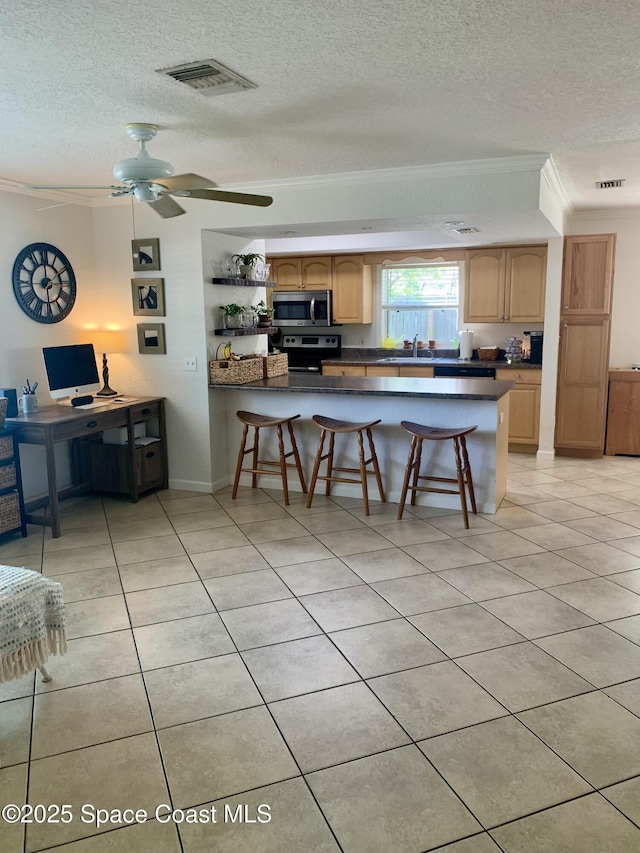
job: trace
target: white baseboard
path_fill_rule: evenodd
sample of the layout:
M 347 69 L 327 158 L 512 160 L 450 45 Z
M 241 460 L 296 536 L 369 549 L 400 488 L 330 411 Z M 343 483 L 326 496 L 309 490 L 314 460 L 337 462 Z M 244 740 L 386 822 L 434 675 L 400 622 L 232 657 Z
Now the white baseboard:
M 188 480 L 174 479 L 169 479 L 169 488 L 177 490 L 193 491 L 205 493 L 211 493 L 214 489 L 214 485 L 210 482 L 192 481 Z
M 542 462 L 547 462 L 554 461 L 555 457 L 555 450 L 548 451 L 544 451 L 538 450 L 536 456 L 537 461 Z

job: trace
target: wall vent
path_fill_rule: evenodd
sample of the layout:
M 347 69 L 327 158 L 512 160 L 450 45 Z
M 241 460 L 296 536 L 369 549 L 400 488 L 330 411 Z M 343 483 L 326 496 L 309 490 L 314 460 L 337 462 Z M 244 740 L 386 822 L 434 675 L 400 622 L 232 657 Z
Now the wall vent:
M 211 96 L 257 88 L 256 84 L 229 69 L 217 61 L 208 59 L 201 61 L 189 63 L 169 68 L 157 69 L 157 73 L 166 75 L 205 96 Z
M 598 181 L 596 183 L 596 188 L 601 189 L 606 189 L 619 188 L 623 186 L 625 179 L 612 179 L 614 180 Z
M 482 230 L 478 227 L 462 227 L 452 229 L 457 233 L 462 235 L 479 233 Z

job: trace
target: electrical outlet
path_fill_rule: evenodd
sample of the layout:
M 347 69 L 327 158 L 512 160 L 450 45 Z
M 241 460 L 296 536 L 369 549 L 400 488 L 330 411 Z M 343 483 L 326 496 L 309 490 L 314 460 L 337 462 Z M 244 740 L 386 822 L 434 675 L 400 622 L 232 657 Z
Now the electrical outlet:
M 365 343 L 365 341 L 364 337 L 361 337 L 360 340 L 360 344 L 362 347 Z
M 184 360 L 184 371 L 197 371 L 197 357 L 186 357 Z

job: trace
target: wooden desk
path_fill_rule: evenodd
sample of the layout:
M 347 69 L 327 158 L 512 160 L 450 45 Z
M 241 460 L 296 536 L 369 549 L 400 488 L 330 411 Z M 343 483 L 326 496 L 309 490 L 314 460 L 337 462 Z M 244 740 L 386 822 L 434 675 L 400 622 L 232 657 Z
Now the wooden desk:
M 134 424 L 156 419 L 158 423 L 162 458 L 161 473 L 156 482 L 145 484 L 145 488 L 168 488 L 168 474 L 166 448 L 166 431 L 164 413 L 164 398 L 154 397 L 137 397 L 133 402 L 123 403 L 110 402 L 103 406 L 91 409 L 78 409 L 65 405 L 56 405 L 45 407 L 32 414 L 22 414 L 15 418 L 7 419 L 7 425 L 15 426 L 19 443 L 38 445 L 45 447 L 48 488 L 48 497 L 27 503 L 26 519 L 29 523 L 51 526 L 53 538 L 61 536 L 59 514 L 59 499 L 89 488 L 89 482 L 77 483 L 61 491 L 58 490 L 54 448 L 57 442 L 89 437 L 110 428 L 126 427 L 128 436 L 127 452 L 130 475 L 128 479 L 131 488 L 127 491 L 133 503 L 138 500 L 140 491 L 136 472 L 136 448 L 134 440 Z M 28 512 L 48 504 L 49 508 L 48 516 L 33 515 Z M 78 475 L 78 469 L 73 474 Z

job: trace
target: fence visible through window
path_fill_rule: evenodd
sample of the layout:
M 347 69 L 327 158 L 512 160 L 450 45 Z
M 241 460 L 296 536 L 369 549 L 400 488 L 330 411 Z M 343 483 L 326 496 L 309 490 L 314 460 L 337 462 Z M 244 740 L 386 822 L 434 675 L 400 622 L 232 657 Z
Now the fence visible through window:
M 441 263 L 407 266 L 384 266 L 382 273 L 382 316 L 384 336 L 399 340 L 411 340 L 417 335 L 420 340 L 434 340 L 440 343 L 449 343 L 457 338 L 458 330 L 459 283 L 460 267 L 458 262 Z

